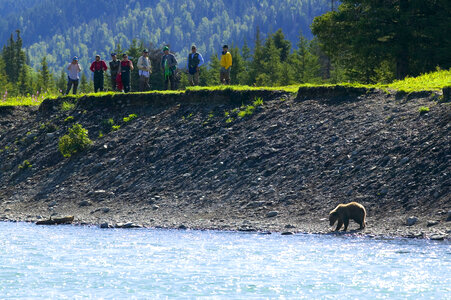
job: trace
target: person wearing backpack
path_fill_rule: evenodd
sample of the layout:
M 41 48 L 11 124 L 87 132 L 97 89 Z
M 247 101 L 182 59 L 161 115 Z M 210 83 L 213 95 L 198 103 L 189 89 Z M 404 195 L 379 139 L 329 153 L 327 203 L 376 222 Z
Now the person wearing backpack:
M 198 85 L 199 85 L 199 80 L 200 66 L 204 65 L 204 60 L 201 54 L 197 52 L 197 49 L 195 45 L 192 45 L 191 50 L 191 52 L 188 56 L 187 64 L 188 74 L 188 80 L 191 86 Z
M 164 73 L 165 85 L 165 89 L 168 90 L 169 88 L 169 81 L 172 90 L 176 90 L 176 74 L 177 66 L 178 62 L 173 54 L 169 52 L 169 47 L 165 46 L 163 49 L 164 54 L 161 61 L 161 67 Z
M 95 60 L 92 64 L 91 63 L 90 69 L 94 74 L 94 91 L 97 92 L 98 90 L 103 91 L 104 89 L 104 73 L 107 69 L 106 62 L 100 59 L 100 55 L 96 55 Z

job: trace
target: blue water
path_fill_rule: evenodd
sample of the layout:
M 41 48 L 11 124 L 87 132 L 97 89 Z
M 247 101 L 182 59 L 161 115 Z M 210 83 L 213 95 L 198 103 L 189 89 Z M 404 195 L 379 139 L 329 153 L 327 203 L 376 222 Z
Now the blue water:
M 91 227 L 61 226 L 47 227 L 24 223 L 0 223 L 0 299 L 124 299 L 193 298 L 205 296 L 216 299 L 265 299 L 269 298 L 372 299 L 382 298 L 399 299 L 451 299 L 451 243 L 401 239 L 383 240 L 340 236 L 295 235 L 290 236 L 208 231 L 191 231 L 132 229 L 105 230 Z

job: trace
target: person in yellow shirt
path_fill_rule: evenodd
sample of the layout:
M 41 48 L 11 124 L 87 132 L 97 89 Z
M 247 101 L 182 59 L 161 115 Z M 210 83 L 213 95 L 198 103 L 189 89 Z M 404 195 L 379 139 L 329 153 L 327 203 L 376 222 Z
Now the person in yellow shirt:
M 228 53 L 228 45 L 224 45 L 220 62 L 221 67 L 220 72 L 220 83 L 229 85 L 230 83 L 230 75 L 232 63 L 232 57 L 230 53 L 229 51 Z

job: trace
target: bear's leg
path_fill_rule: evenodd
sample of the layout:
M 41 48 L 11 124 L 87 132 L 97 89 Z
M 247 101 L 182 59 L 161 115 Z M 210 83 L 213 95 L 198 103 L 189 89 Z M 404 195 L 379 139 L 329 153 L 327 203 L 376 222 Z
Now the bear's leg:
M 347 230 L 349 223 L 349 218 L 345 218 L 344 221 L 344 226 L 345 226 L 343 231 L 347 231 Z
M 359 221 L 356 222 L 359 223 L 360 227 L 359 229 L 361 230 L 365 228 L 365 225 L 363 220 Z
M 339 231 L 343 224 L 343 221 L 340 219 L 339 218 L 336 229 L 335 230 L 335 231 Z

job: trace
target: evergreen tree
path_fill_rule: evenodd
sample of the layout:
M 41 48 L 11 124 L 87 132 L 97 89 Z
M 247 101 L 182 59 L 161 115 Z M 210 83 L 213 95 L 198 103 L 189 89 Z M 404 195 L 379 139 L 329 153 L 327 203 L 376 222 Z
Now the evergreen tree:
M 380 70 L 387 70 L 396 69 L 396 78 L 401 79 L 408 75 L 413 76 L 433 70 L 438 66 L 446 69 L 451 67 L 451 35 L 442 33 L 448 32 L 451 21 L 451 6 L 448 0 L 387 0 L 381 1 L 359 0 L 344 0 L 337 11 L 333 11 L 315 18 L 312 27 L 312 31 L 319 39 L 326 54 L 340 64 L 345 66 L 347 75 L 352 79 L 368 82 L 378 81 L 381 77 Z M 391 64 L 392 66 L 387 68 L 387 64 Z
M 87 77 L 84 72 L 83 74 L 82 72 L 80 83 L 80 92 L 83 93 L 88 93 L 92 91 L 93 90 L 92 85 L 88 83 Z
M 208 72 L 208 78 L 207 85 L 211 86 L 214 85 L 220 85 L 219 74 L 221 66 L 220 65 L 220 61 L 217 54 L 215 53 L 210 57 L 210 61 L 209 66 L 210 68 Z
M 280 59 L 281 63 L 286 61 L 291 50 L 291 45 L 290 41 L 286 40 L 281 28 L 277 32 L 272 35 L 275 47 L 280 50 Z
M 234 84 L 242 84 L 242 80 L 245 75 L 243 74 L 246 72 L 245 63 L 240 53 L 240 49 L 237 47 L 233 47 L 229 50 L 232 56 L 232 61 L 233 63 L 230 76 L 231 78 L 231 82 Z
M 52 86 L 52 75 L 49 70 L 46 57 L 44 56 L 41 62 L 41 69 L 39 73 L 39 82 L 38 80 L 39 89 L 42 92 L 46 92 L 50 90 Z
M 59 92 L 60 93 L 64 93 L 67 87 L 67 83 L 68 79 L 65 71 L 62 69 L 60 73 L 60 75 L 56 82 L 56 86 Z

